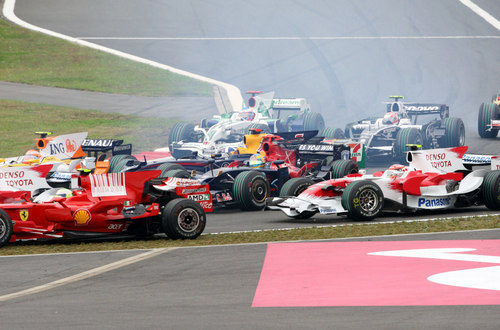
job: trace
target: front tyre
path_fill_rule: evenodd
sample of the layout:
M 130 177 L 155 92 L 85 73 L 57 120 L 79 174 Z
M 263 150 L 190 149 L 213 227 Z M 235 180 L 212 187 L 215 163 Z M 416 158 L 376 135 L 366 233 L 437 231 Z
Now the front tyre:
M 381 212 L 384 202 L 384 198 L 382 190 L 377 185 L 370 181 L 366 180 L 355 181 L 347 186 L 342 195 L 341 202 L 344 209 L 348 211 L 348 216 L 354 220 L 364 221 L 365 220 L 372 220 Z
M 181 198 L 177 198 L 167 203 L 162 213 L 162 225 L 164 233 L 171 239 L 196 239 L 203 231 L 206 224 L 206 215 L 202 207 L 197 203 L 189 199 Z
M 498 130 L 490 130 L 490 126 L 487 126 L 491 124 L 491 120 L 495 119 L 498 112 L 497 105 L 493 103 L 482 103 L 479 110 L 478 117 L 478 133 L 481 138 L 495 138 L 498 134 Z
M 308 178 L 299 177 L 297 178 L 293 178 L 288 180 L 282 187 L 280 191 L 280 197 L 297 196 L 298 196 L 304 191 L 312 185 L 314 184 L 314 181 Z
M 264 173 L 256 171 L 246 171 L 238 174 L 234 180 L 233 189 L 233 195 L 241 210 L 247 211 L 254 210 L 260 210 L 264 208 L 266 204 L 266 199 L 269 195 L 270 190 L 270 186 Z
M 12 221 L 8 214 L 4 211 L 0 209 L 0 247 L 1 247 L 8 243 L 12 237 L 13 229 Z
M 349 159 L 340 159 L 342 160 L 337 160 L 332 163 L 332 179 L 341 178 L 347 175 L 357 173 L 359 169 L 357 163 L 353 161 L 355 160 Z
M 484 177 L 482 185 L 481 192 L 484 204 L 491 210 L 500 210 L 500 170 L 496 170 L 490 172 Z

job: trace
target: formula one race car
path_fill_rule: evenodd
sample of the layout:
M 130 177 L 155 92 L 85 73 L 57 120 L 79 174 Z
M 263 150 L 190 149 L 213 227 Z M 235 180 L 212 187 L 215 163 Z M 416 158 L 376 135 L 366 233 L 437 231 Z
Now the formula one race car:
M 407 145 L 412 144 L 422 145 L 427 149 L 463 146 L 465 142 L 465 127 L 463 121 L 458 118 L 449 117 L 449 107 L 443 104 L 402 103 L 403 96 L 391 96 L 393 102 L 387 102 L 387 111 L 383 118 L 368 118 L 347 125 L 345 129 L 345 137 L 365 144 L 367 157 L 372 159 L 376 158 L 393 159 L 401 163 L 405 163 L 405 153 L 409 150 Z
M 264 133 L 277 133 L 310 130 L 321 131 L 324 127 L 324 120 L 321 114 L 310 111 L 309 106 L 304 98 L 274 99 L 274 92 L 255 95 L 261 92 L 251 92 L 253 96 L 249 99 L 249 107 L 240 111 L 215 116 L 210 119 L 203 119 L 200 125 L 195 126 L 189 123 L 176 123 L 170 132 L 169 137 L 170 151 L 181 150 L 185 152 L 196 152 L 198 157 L 207 158 L 216 153 L 224 153 L 239 147 L 244 134 L 253 128 L 261 129 Z
M 209 184 L 215 207 L 228 207 L 237 206 L 244 210 L 258 210 L 264 208 L 266 197 L 284 194 L 298 194 L 312 184 L 327 179 L 334 178 L 357 172 L 364 159 L 362 145 L 358 144 L 349 145 L 342 142 L 332 141 L 323 142 L 321 137 L 313 138 L 305 132 L 300 134 L 292 133 L 280 133 L 285 137 L 269 134 L 263 136 L 256 154 L 252 155 L 248 160 L 235 160 L 226 167 L 215 168 L 195 177 L 202 184 Z M 190 173 L 180 169 L 175 172 L 166 172 L 170 175 L 188 178 Z M 293 185 L 287 182 L 292 178 L 300 178 L 300 182 L 295 180 Z M 246 142 L 251 146 L 250 140 L 253 135 L 249 135 Z M 312 131 L 310 135 L 315 135 L 317 131 Z
M 497 136 L 500 129 L 500 94 L 495 94 L 492 98 L 492 103 L 482 103 L 479 110 L 478 117 L 478 132 L 481 138 L 494 138 Z
M 56 188 L 47 190 L 30 199 L 28 194 L 8 204 L 0 204 L 0 246 L 20 240 L 63 238 L 81 238 L 102 237 L 114 235 L 125 236 L 144 236 L 162 232 L 172 239 L 194 239 L 203 232 L 206 222 L 205 211 L 212 211 L 211 197 L 207 185 L 200 185 L 197 181 L 173 178 L 158 178 L 160 171 L 138 172 L 80 176 L 79 181 L 79 188 L 73 190 Z
M 305 219 L 310 217 L 317 213 L 326 214 L 346 214 L 354 220 L 370 220 L 376 217 L 383 211 L 396 211 L 401 212 L 422 209 L 434 210 L 456 207 L 463 207 L 483 204 L 493 210 L 500 210 L 500 171 L 479 169 L 474 171 L 466 171 L 462 164 L 462 157 L 468 147 L 457 147 L 457 148 L 411 151 L 407 154 L 409 166 L 393 165 L 388 170 L 370 175 L 352 174 L 340 179 L 329 180 L 313 185 L 296 197 L 269 198 L 267 206 L 271 209 L 279 209 L 292 218 Z

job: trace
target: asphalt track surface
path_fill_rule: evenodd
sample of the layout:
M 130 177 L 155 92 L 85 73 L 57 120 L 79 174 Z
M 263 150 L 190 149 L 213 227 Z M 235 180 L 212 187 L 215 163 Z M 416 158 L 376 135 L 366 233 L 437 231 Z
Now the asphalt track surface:
M 0 302 L 0 318 L 4 329 L 22 328 L 26 329 L 55 328 L 137 328 L 218 329 L 225 328 L 274 329 L 297 328 L 309 329 L 328 328 L 359 329 L 368 326 L 372 329 L 428 328 L 433 329 L 497 329 L 500 321 L 497 305 L 418 306 L 300 307 L 281 307 L 275 308 L 252 307 L 268 244 L 175 249 L 128 266 L 42 292 Z M 2 268 L 2 283 L 0 287 L 0 296 L 36 286 L 144 252 L 140 251 L 110 252 L 42 256 L 0 257 L 0 264 Z M 331 241 L 425 241 L 456 240 L 483 240 L 498 239 L 500 230 L 483 231 L 396 236 Z

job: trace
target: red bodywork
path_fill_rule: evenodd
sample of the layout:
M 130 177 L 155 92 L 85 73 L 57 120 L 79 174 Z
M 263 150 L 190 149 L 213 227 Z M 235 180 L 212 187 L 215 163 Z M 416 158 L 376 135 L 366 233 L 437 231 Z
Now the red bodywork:
M 148 181 L 157 178 L 162 172 L 158 170 L 153 171 L 133 172 L 80 176 L 80 189 L 73 191 L 73 197 L 56 197 L 49 202 L 35 203 L 26 198 L 10 204 L 0 204 L 0 208 L 8 214 L 13 222 L 13 234 L 10 242 L 20 240 L 46 238 L 63 237 L 65 231 L 74 232 L 99 233 L 111 234 L 124 232 L 135 221 L 159 215 L 160 205 L 152 201 L 150 195 L 143 190 L 148 185 Z M 144 206 L 146 210 L 143 214 L 128 216 L 123 215 L 121 210 L 134 208 L 134 206 Z M 190 194 L 182 194 L 186 198 Z M 201 185 L 200 188 L 209 188 Z

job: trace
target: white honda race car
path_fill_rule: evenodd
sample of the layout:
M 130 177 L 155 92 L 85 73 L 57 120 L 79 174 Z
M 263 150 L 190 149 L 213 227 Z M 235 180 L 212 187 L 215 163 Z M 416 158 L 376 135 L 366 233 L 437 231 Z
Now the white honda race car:
M 274 98 L 274 92 L 254 95 L 261 92 L 248 92 L 253 94 L 248 103 L 248 107 L 239 111 L 217 115 L 209 119 L 202 119 L 200 126 L 182 122 L 177 123 L 173 126 L 169 135 L 170 151 L 174 158 L 187 158 L 195 155 L 201 158 L 209 158 L 214 154 L 220 154 L 226 156 L 239 147 L 243 147 L 242 143 L 243 135 L 248 134 L 249 129 L 259 129 L 265 133 L 275 133 L 305 131 L 321 131 L 324 127 L 324 120 L 320 113 L 311 112 L 305 98 L 296 98 L 282 99 Z M 159 149 L 155 151 L 162 151 L 166 149 Z
M 495 169 L 500 168 L 500 161 L 498 157 L 490 157 L 492 170 L 480 169 L 469 172 L 463 165 L 462 158 L 468 147 L 464 147 L 409 151 L 406 156 L 410 166 L 393 165 L 387 170 L 370 175 L 352 174 L 339 179 L 328 180 L 313 185 L 295 197 L 269 198 L 267 202 L 268 209 L 281 210 L 290 217 L 298 219 L 306 219 L 318 213 L 322 214 L 347 215 L 354 220 L 370 220 L 376 217 L 383 211 L 394 211 L 398 212 L 413 211 L 420 209 L 435 210 L 457 207 L 464 207 L 484 204 L 491 210 L 500 210 L 500 171 Z

